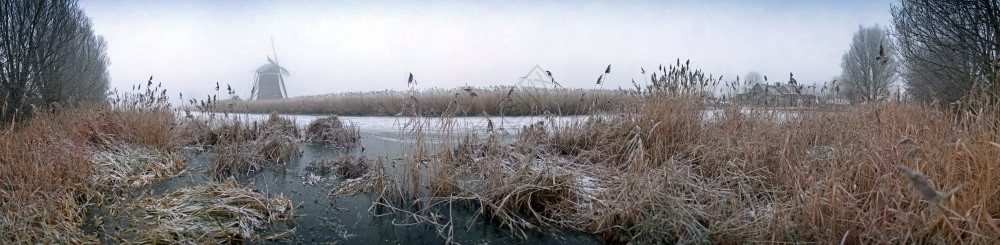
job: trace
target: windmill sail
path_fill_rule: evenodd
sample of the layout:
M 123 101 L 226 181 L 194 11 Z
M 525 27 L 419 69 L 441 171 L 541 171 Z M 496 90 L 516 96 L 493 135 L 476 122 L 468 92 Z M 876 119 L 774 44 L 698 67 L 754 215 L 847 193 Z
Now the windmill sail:
M 284 71 L 285 75 L 287 75 L 287 71 L 284 70 L 278 63 L 278 59 L 274 42 L 273 36 L 271 37 L 272 51 L 274 55 L 274 62 L 273 60 L 274 65 L 278 67 L 279 71 L 279 76 L 278 78 L 284 98 L 287 98 L 287 90 L 285 89 L 285 85 L 283 77 L 280 71 Z

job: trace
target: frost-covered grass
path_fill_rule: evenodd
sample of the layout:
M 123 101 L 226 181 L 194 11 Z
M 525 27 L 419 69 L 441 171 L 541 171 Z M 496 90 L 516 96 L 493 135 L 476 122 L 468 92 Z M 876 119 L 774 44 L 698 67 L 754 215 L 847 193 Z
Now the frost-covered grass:
M 96 238 L 83 232 L 85 206 L 92 204 L 99 204 L 110 197 L 106 189 L 140 185 L 178 174 L 183 168 L 171 153 L 168 141 L 175 118 L 164 99 L 157 97 L 159 87 L 142 94 L 117 94 L 111 104 L 64 107 L 56 105 L 44 110 L 36 110 L 30 119 L 0 124 L 0 180 L 0 243 L 95 243 Z
M 231 177 L 221 182 L 184 188 L 164 195 L 141 198 L 136 201 L 133 208 L 144 210 L 147 215 L 137 220 L 139 229 L 133 242 L 159 244 L 196 243 L 235 243 L 261 240 L 256 231 L 275 221 L 292 219 L 293 208 L 290 200 L 280 195 L 270 198 L 253 190 L 251 186 L 241 186 Z
M 335 114 L 330 116 L 317 118 L 309 123 L 305 131 L 305 141 L 323 143 L 335 147 L 353 147 L 357 145 L 361 137 L 360 130 L 356 124 L 345 125 Z

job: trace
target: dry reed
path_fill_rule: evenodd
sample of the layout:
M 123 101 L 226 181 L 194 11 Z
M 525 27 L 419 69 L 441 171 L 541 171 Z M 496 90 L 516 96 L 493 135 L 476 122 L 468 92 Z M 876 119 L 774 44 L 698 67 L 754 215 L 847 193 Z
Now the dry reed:
M 305 140 L 311 142 L 321 142 L 336 147 L 355 147 L 360 139 L 360 131 L 356 124 L 344 125 L 342 121 L 335 115 L 330 116 L 318 118 L 311 122 L 307 127 L 305 133 Z
M 241 186 L 231 177 L 219 183 L 183 188 L 160 197 L 148 197 L 137 200 L 135 208 L 145 210 L 147 216 L 139 219 L 139 226 L 147 229 L 139 229 L 134 242 L 161 244 L 196 243 L 226 243 L 259 241 L 260 238 L 256 231 L 276 221 L 291 219 L 293 210 L 291 201 L 280 195 L 270 198 L 253 190 L 253 185 Z
M 270 116 L 268 120 L 261 123 L 237 119 L 223 120 L 218 122 L 218 126 L 210 130 L 205 142 L 212 145 L 211 151 L 214 155 L 214 159 L 210 167 L 209 171 L 213 173 L 245 173 L 261 169 L 269 162 L 284 163 L 293 157 L 300 156 L 302 152 L 298 144 L 299 132 L 297 126 L 289 119 L 279 116 L 275 113 Z
M 149 87 L 145 92 L 114 94 L 111 103 L 100 105 L 83 105 L 65 108 L 57 106 L 52 110 L 39 112 L 29 119 L 2 125 L 0 132 L 0 173 L 0 243 L 20 244 L 29 243 L 96 243 L 96 237 L 82 231 L 86 206 L 103 202 L 103 189 L 98 187 L 110 185 L 139 185 L 176 174 L 180 167 L 169 151 L 168 141 L 175 118 L 160 87 Z M 126 159 L 126 157 L 149 157 L 149 161 Z M 126 149 L 122 147 L 134 147 L 137 149 Z
M 368 172 L 374 161 L 363 156 L 342 155 L 335 160 L 325 159 L 311 161 L 306 167 L 306 170 L 316 172 L 324 175 L 334 171 L 345 179 L 353 179 L 361 177 Z
M 94 176 L 95 182 L 118 187 L 140 187 L 158 180 L 175 177 L 183 173 L 187 166 L 178 154 L 163 151 L 150 147 L 139 147 L 127 145 L 121 145 L 94 152 L 91 156 L 91 161 L 98 165 L 97 170 Z

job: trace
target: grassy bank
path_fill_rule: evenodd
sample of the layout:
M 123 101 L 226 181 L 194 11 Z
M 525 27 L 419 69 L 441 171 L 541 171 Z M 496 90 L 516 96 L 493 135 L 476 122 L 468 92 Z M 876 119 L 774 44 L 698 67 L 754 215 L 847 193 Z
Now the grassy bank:
M 60 112 L 43 112 L 26 121 L 5 125 L 0 136 L 0 177 L 0 235 L 6 243 L 70 243 L 93 242 L 95 238 L 82 232 L 85 205 L 100 202 L 104 197 L 102 189 L 143 184 L 153 179 L 169 176 L 179 171 L 174 158 L 157 149 L 168 149 L 168 133 L 174 119 L 172 112 L 157 109 L 141 110 L 97 106 L 80 108 L 60 108 Z M 122 150 L 124 145 L 130 148 L 152 148 L 139 154 L 149 158 L 150 165 L 132 168 L 132 162 L 121 157 L 136 157 L 127 150 Z M 141 176 L 148 171 L 157 171 L 151 176 Z
M 229 120 L 202 121 L 190 119 L 178 119 L 158 86 L 143 92 L 118 94 L 107 104 L 63 108 L 55 104 L 51 109 L 36 110 L 32 118 L 4 124 L 0 130 L 0 186 L 0 244 L 61 244 L 98 243 L 100 231 L 88 230 L 84 227 L 101 227 L 105 222 L 120 222 L 121 218 L 142 219 L 137 217 L 113 217 L 113 221 L 100 217 L 87 218 L 87 212 L 105 206 L 134 201 L 128 190 L 177 176 L 188 168 L 178 151 L 184 147 L 201 146 L 213 140 L 228 144 L 246 143 L 231 139 L 219 140 L 219 133 L 228 132 L 219 125 L 232 125 L 237 122 Z M 228 223 L 223 230 L 208 230 L 203 234 L 197 229 L 188 229 L 185 234 L 198 233 L 195 237 L 172 237 L 167 231 L 179 228 L 157 223 L 157 230 L 140 231 L 139 241 L 163 242 L 176 240 L 205 242 L 254 239 L 252 231 L 282 215 L 291 214 L 290 204 L 275 211 L 272 204 L 260 211 L 238 202 L 186 206 L 184 212 L 191 212 L 200 218 L 216 220 L 240 217 L 217 217 L 212 215 L 233 216 L 227 213 L 209 212 L 213 209 L 236 209 L 268 213 L 266 219 L 252 217 L 253 223 Z M 272 136 L 290 127 L 298 138 L 298 129 L 289 121 L 279 118 L 263 123 L 258 133 L 267 140 L 253 141 L 269 159 L 285 159 L 286 145 L 298 146 L 295 139 L 284 141 L 272 140 Z M 259 193 L 252 193 L 233 183 L 223 182 L 221 186 L 198 195 L 206 200 L 234 193 L 240 197 L 264 203 L 284 203 L 289 201 L 282 197 L 267 198 Z M 176 221 L 161 217 L 157 221 L 173 224 L 186 224 L 187 220 Z M 155 214 L 166 209 L 149 207 L 144 213 Z M 119 233 L 118 242 L 131 242 L 123 238 Z
M 504 116 L 542 115 L 546 113 L 561 115 L 577 115 L 608 111 L 635 98 L 621 91 L 609 90 L 563 89 L 540 90 L 495 86 L 497 87 L 479 88 L 435 89 L 403 91 L 357 92 L 293 98 L 280 100 L 220 100 L 214 106 L 208 105 L 199 108 L 206 111 L 231 111 L 267 114 L 273 112 L 288 114 L 338 115 L 343 116 L 383 116 L 404 115 L 439 116 L 443 114 L 453 114 L 457 116 L 481 116 L 485 115 Z M 201 104 L 191 104 L 197 107 Z
M 366 190 L 375 201 L 370 210 L 377 215 L 396 215 L 393 224 L 424 224 L 448 239 L 462 224 L 451 219 L 450 212 L 456 206 L 476 210 L 478 222 L 488 222 L 511 231 L 515 237 L 526 237 L 524 230 L 575 230 L 601 235 L 608 243 L 989 243 L 1000 238 L 1000 119 L 1000 105 L 975 98 L 949 109 L 892 100 L 852 106 L 778 110 L 755 107 L 713 108 L 710 119 L 699 91 L 685 92 L 669 79 L 643 91 L 620 95 L 617 113 L 596 115 L 581 121 L 544 120 L 522 128 L 511 142 L 504 133 L 488 131 L 484 137 L 459 137 L 447 119 L 464 115 L 459 108 L 473 108 L 477 100 L 450 105 L 441 114 L 444 124 L 414 113 L 402 125 L 406 146 L 401 161 L 348 156 L 311 162 L 308 168 L 318 172 L 335 172 L 346 179 L 328 195 L 345 197 Z M 186 168 L 176 150 L 199 149 L 214 157 L 206 172 L 224 175 L 242 174 L 301 155 L 297 145 L 304 140 L 340 147 L 356 146 L 360 130 L 332 116 L 314 120 L 302 135 L 292 120 L 276 115 L 258 123 L 232 114 L 178 119 L 163 98 L 151 93 L 116 98 L 111 105 L 71 108 L 39 113 L 31 119 L 3 126 L 0 135 L 0 207 L 1 243 L 98 243 L 98 238 L 84 231 L 85 223 L 100 221 L 84 219 L 87 208 L 125 197 L 115 190 L 142 186 L 177 175 Z M 255 231 L 273 221 L 288 219 L 293 206 L 281 196 L 267 197 L 250 187 L 229 181 L 187 188 L 161 195 L 140 195 L 124 205 L 148 220 L 118 242 L 193 242 L 258 241 Z M 426 142 L 464 138 L 437 148 Z M 424 139 L 428 131 L 436 131 L 438 139 Z M 206 228 L 170 233 L 189 226 Z M 240 212 L 212 212 L 221 209 Z
M 1000 238 L 1000 158 L 1000 115 L 995 104 L 984 104 L 957 110 L 893 101 L 823 110 L 777 111 L 764 108 L 729 107 L 713 120 L 704 119 L 702 104 L 687 95 L 648 96 L 626 113 L 563 124 L 548 120 L 522 129 L 515 143 L 502 143 L 492 134 L 479 141 L 475 136 L 439 149 L 426 149 L 420 131 L 431 130 L 451 131 L 410 126 L 410 150 L 404 172 L 397 176 L 373 167 L 368 185 L 348 184 L 369 188 L 377 200 L 372 210 L 384 214 L 406 214 L 408 221 L 430 225 L 446 238 L 457 225 L 441 214 L 455 205 L 473 206 L 486 219 L 517 234 L 526 229 L 573 229 L 602 235 L 608 242 L 681 243 L 815 242 L 824 243 L 989 243 Z M 419 117 L 406 125 L 423 125 Z M 344 185 L 333 192 L 343 192 Z

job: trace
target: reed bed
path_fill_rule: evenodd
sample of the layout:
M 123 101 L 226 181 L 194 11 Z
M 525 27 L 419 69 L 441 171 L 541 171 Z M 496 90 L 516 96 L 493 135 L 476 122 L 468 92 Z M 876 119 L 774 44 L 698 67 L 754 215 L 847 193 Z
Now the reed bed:
M 174 116 L 157 86 L 138 93 L 115 94 L 111 104 L 65 107 L 55 104 L 36 111 L 32 118 L 2 124 L 0 131 L 0 168 L 5 170 L 0 172 L 0 243 L 20 244 L 31 243 L 97 243 L 96 237 L 83 231 L 86 206 L 103 202 L 102 186 L 118 183 L 131 184 L 173 175 L 177 170 L 175 158 L 167 162 L 160 154 L 169 150 L 168 141 L 174 121 Z M 122 155 L 152 155 L 155 163 L 145 162 L 146 166 L 125 166 L 133 164 L 142 165 L 142 161 L 129 161 L 117 158 Z M 122 151 L 121 146 L 137 147 L 141 149 L 155 148 L 157 153 L 150 150 Z M 117 177 L 103 176 L 105 170 L 115 173 Z M 151 170 L 153 177 L 136 177 L 150 174 Z
M 219 121 L 217 126 L 206 131 L 203 138 L 195 137 L 195 140 L 187 142 L 204 142 L 210 145 L 214 158 L 209 171 L 216 174 L 227 173 L 246 173 L 263 168 L 268 162 L 281 163 L 287 162 L 292 157 L 301 156 L 302 152 L 298 143 L 300 135 L 297 126 L 289 119 L 272 113 L 268 120 L 261 123 L 236 119 Z M 192 123 L 190 127 L 205 127 L 201 124 Z
M 252 185 L 241 186 L 231 177 L 221 182 L 185 188 L 157 197 L 140 198 L 134 205 L 148 214 L 137 220 L 144 229 L 137 230 L 135 241 L 139 243 L 168 244 L 190 243 L 207 244 L 252 242 L 261 240 L 257 231 L 276 221 L 292 219 L 293 210 L 291 201 L 281 195 L 269 198 L 263 194 L 255 192 Z
M 642 98 L 623 114 L 592 116 L 588 120 L 561 124 L 551 119 L 521 129 L 516 142 L 502 143 L 497 134 L 475 137 L 434 149 L 425 146 L 422 132 L 429 123 L 415 116 L 406 124 L 410 145 L 400 173 L 374 175 L 365 187 L 376 197 L 371 210 L 381 215 L 402 215 L 404 225 L 421 224 L 432 227 L 450 242 L 456 224 L 441 212 L 455 205 L 474 207 L 482 217 L 523 237 L 525 230 L 572 229 L 601 235 L 609 243 L 904 243 L 989 244 L 1000 239 L 1000 169 L 1000 103 L 974 95 L 956 110 L 892 100 L 837 108 L 776 110 L 771 108 L 738 106 L 717 109 L 716 116 L 709 118 L 698 89 L 684 88 L 683 79 L 667 77 L 636 96 Z M 331 190 L 331 195 L 342 194 L 354 182 Z M 438 128 L 446 138 L 452 135 L 447 123 Z M 695 80 L 688 84 L 705 84 L 710 82 Z M 674 74 L 671 67 L 662 69 L 667 74 Z
M 309 123 L 305 131 L 305 140 L 309 142 L 319 142 L 327 144 L 334 147 L 355 147 L 360 139 L 360 130 L 356 124 L 346 125 L 335 115 L 326 117 L 318 118 Z
M 616 106 L 633 99 L 622 90 L 582 89 L 539 89 L 504 86 L 492 86 L 494 87 L 476 88 L 469 87 L 450 89 L 434 89 L 399 91 L 354 92 L 274 100 L 223 100 L 218 102 L 224 107 L 204 107 L 206 111 L 220 111 L 224 109 L 252 113 L 268 113 L 275 111 L 285 114 L 337 115 L 350 116 L 395 116 L 413 112 L 423 116 L 440 116 L 450 109 L 455 110 L 455 116 L 466 116 L 497 115 L 516 116 L 541 115 L 547 113 L 565 115 L 576 115 L 612 111 Z

